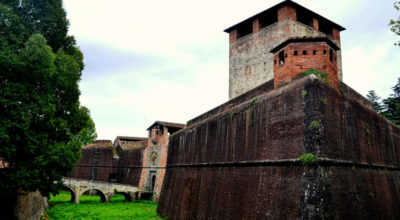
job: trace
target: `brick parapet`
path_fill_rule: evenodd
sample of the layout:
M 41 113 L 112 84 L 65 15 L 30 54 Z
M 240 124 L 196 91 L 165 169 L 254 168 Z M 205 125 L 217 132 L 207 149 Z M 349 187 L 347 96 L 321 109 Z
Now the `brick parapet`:
M 285 83 L 289 82 L 296 77 L 297 77 L 303 72 L 310 69 L 316 69 L 327 73 L 328 80 L 334 87 L 338 88 L 338 81 L 337 56 L 336 50 L 332 49 L 326 42 L 302 42 L 300 43 L 291 43 L 289 44 L 279 51 L 275 53 L 274 60 L 274 86 L 275 88 Z M 284 61 L 281 60 L 279 53 L 284 53 Z M 332 50 L 332 58 L 330 53 Z

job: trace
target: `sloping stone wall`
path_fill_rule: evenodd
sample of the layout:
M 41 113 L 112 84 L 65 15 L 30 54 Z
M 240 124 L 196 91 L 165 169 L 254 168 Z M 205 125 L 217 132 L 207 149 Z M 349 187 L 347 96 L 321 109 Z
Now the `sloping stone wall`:
M 118 167 L 118 173 L 120 176 L 119 180 L 120 183 L 132 185 L 137 186 L 139 185 L 141 173 L 142 171 L 142 164 L 143 158 L 144 148 L 138 148 L 140 149 L 136 149 L 126 150 L 122 151 L 121 154 Z
M 178 132 L 170 142 L 166 173 L 158 208 L 158 213 L 171 219 L 359 219 L 375 218 L 384 219 L 399 219 L 400 171 L 400 128 L 378 115 L 368 107 L 362 104 L 365 100 L 356 94 L 352 95 L 352 89 L 334 89 L 313 76 L 308 76 L 236 105 L 205 118 Z M 298 157 L 305 153 L 311 153 L 318 157 L 318 166 L 303 166 Z
M 91 148 L 82 148 L 82 156 L 81 160 L 77 162 L 77 164 L 74 168 L 69 177 L 74 178 L 93 180 L 104 181 L 109 181 L 109 174 L 113 172 L 113 148 L 111 147 L 103 148 L 105 147 L 95 147 Z
M 70 172 L 69 178 L 74 178 L 90 180 L 104 181 L 106 182 L 111 181 L 138 186 L 139 185 L 140 177 L 142 170 L 142 165 L 144 148 L 126 150 L 120 151 L 120 158 L 115 158 L 114 151 L 115 151 L 113 147 L 91 147 L 82 149 L 82 157 L 80 161 L 79 160 L 71 173 Z

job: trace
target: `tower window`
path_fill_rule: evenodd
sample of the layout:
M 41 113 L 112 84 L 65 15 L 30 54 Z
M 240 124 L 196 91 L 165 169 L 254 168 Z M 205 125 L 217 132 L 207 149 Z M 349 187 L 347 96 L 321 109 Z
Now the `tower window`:
M 333 51 L 334 50 L 330 49 L 329 54 L 329 58 L 330 62 L 334 63 L 333 62 L 333 54 L 334 56 Z
M 284 51 L 280 51 L 282 52 L 279 52 L 279 65 L 282 65 L 286 62 L 285 61 Z
M 303 52 L 303 55 L 307 55 L 307 51 L 305 49 Z
M 237 39 L 239 39 L 252 33 L 253 29 L 252 31 L 252 23 L 250 23 L 248 22 L 243 24 L 237 28 Z
M 298 55 L 298 51 L 294 51 L 294 56 L 297 56 Z
M 317 53 L 317 51 L 315 50 L 313 50 L 313 55 L 316 55 Z
M 327 51 L 325 50 L 323 50 L 323 54 L 326 55 L 327 53 Z

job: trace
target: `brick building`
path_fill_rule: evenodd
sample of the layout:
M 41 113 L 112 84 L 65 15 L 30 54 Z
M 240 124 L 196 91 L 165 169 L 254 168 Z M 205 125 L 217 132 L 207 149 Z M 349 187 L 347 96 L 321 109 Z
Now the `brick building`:
M 324 52 L 325 43 L 332 48 L 332 57 L 335 57 L 335 66 L 338 80 L 342 80 L 341 54 L 340 47 L 340 31 L 346 30 L 343 27 L 304 7 L 290 0 L 286 0 L 229 28 L 225 30 L 229 35 L 229 98 L 234 98 L 274 78 L 274 54 L 269 52 L 288 41 L 293 45 L 285 45 L 289 47 L 280 49 L 289 49 L 293 46 L 302 47 L 317 47 L 317 49 L 310 48 L 310 52 L 306 55 L 313 56 L 313 50 L 321 51 L 318 55 Z M 293 39 L 329 39 L 319 42 L 313 41 L 311 45 L 302 40 L 300 45 L 293 41 Z M 318 63 L 314 68 L 318 68 L 325 65 Z M 289 77 L 283 77 L 281 80 L 286 81 Z M 299 48 L 299 51 L 303 52 L 304 48 Z M 326 66 L 325 70 L 331 68 Z M 293 54 L 286 53 L 288 56 Z M 326 53 L 330 53 L 329 49 Z M 303 54 L 299 54 L 299 58 Z
M 160 194 L 165 172 L 169 139 L 170 135 L 176 132 L 185 127 L 185 124 L 171 123 L 172 122 L 155 121 L 148 129 L 148 141 L 147 146 L 144 151 L 143 158 L 143 167 L 139 185 L 139 190 L 144 191 L 149 191 L 153 195 L 153 199 L 158 200 Z

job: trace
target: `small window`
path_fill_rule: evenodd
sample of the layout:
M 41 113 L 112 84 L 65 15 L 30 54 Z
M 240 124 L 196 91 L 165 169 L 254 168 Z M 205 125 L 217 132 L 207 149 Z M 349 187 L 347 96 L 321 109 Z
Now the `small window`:
M 303 55 L 307 55 L 307 51 L 305 49 L 303 52 Z
M 327 51 L 325 50 L 323 50 L 323 54 L 326 55 L 327 53 Z
M 315 50 L 313 50 L 313 55 L 316 55 L 317 53 L 317 51 Z
M 332 49 L 330 49 L 329 58 L 330 62 L 334 63 L 333 62 L 333 58 L 334 54 Z
M 294 51 L 294 56 L 297 56 L 298 55 L 298 51 Z
M 285 61 L 284 51 L 280 51 L 282 52 L 279 52 L 279 65 L 282 65 L 286 62 Z

